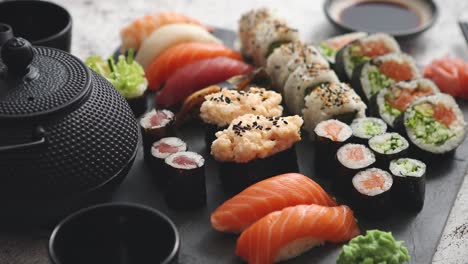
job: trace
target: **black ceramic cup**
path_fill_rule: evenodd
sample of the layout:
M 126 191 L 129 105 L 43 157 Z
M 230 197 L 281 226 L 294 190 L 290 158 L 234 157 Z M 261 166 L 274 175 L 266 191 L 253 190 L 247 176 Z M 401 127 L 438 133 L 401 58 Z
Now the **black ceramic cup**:
M 108 203 L 87 208 L 79 211 L 69 216 L 59 223 L 52 233 L 49 242 L 49 256 L 52 264 L 138 264 L 155 263 L 172 264 L 177 262 L 180 240 L 178 232 L 173 222 L 166 216 L 160 212 L 151 208 L 135 204 L 121 203 Z
M 13 30 L 13 34 L 17 37 L 21 37 L 26 39 L 36 46 L 45 46 L 59 49 L 70 52 L 72 27 L 72 18 L 68 11 L 64 8 L 56 4 L 50 2 L 33 0 L 23 0 L 0 2 L 0 23 L 8 24 Z

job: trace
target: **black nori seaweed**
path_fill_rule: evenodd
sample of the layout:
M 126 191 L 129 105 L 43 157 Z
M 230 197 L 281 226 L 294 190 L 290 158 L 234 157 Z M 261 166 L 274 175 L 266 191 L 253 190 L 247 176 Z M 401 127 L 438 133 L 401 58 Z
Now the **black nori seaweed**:
M 404 149 L 399 152 L 391 154 L 387 154 L 378 152 L 372 148 L 370 144 L 368 143 L 369 148 L 374 152 L 376 159 L 376 161 L 375 166 L 380 169 L 385 170 L 389 168 L 390 161 L 396 159 L 407 157 L 409 152 L 410 146 L 409 146 L 405 149 Z
M 175 119 L 175 115 L 174 118 L 167 124 L 163 127 L 158 128 L 154 129 L 146 129 L 144 128 L 140 125 L 142 136 L 143 145 L 144 157 L 145 161 L 149 161 L 150 160 L 152 144 L 157 141 L 164 137 L 172 136 L 175 134 L 174 127 Z
M 133 112 L 135 117 L 137 118 L 147 111 L 147 93 L 145 92 L 144 94 L 138 97 L 126 99 L 126 100 L 128 103 Z
M 223 189 L 225 191 L 232 194 L 236 194 L 251 185 L 262 180 L 281 174 L 295 172 L 299 172 L 296 153 L 294 146 L 292 147 L 269 157 L 254 160 L 246 163 L 226 162 L 222 162 L 220 165 L 220 177 Z
M 350 84 L 351 86 L 366 104 L 370 101 L 369 100 L 366 96 L 362 86 L 361 80 L 360 79 L 362 71 L 365 65 L 369 64 L 370 62 L 369 60 L 368 62 L 362 63 L 356 66 L 353 71 L 352 76 L 350 80 Z
M 315 154 L 314 156 L 315 160 L 314 165 L 315 163 L 315 170 L 319 176 L 329 177 L 334 174 L 335 174 L 336 170 L 336 165 L 333 161 L 335 158 L 336 153 L 339 148 L 350 140 L 351 137 L 341 142 L 339 141 L 334 141 L 326 137 L 315 135 Z
M 357 214 L 370 219 L 381 219 L 391 214 L 392 210 L 392 197 L 391 192 L 393 185 L 390 189 L 380 194 L 374 196 L 370 196 L 360 193 L 353 185 L 351 194 L 353 209 L 355 209 Z
M 168 178 L 169 171 L 168 170 L 169 166 L 165 163 L 165 158 L 160 158 L 156 157 L 151 154 L 151 150 L 150 148 L 150 153 L 149 166 L 154 180 L 157 186 L 161 188 L 165 188 L 167 186 Z M 188 151 L 188 148 L 186 148 L 186 149 L 182 151 Z
M 215 134 L 217 133 L 215 132 L 221 131 L 229 127 L 228 126 L 220 127 L 219 127 L 216 125 L 204 123 L 205 133 L 205 143 L 207 148 L 210 148 L 212 143 L 216 138 Z
M 355 118 L 356 118 L 357 110 L 355 110 L 355 111 L 343 113 L 341 114 L 333 115 L 331 119 L 336 119 L 340 121 L 349 125 L 350 125 Z
M 420 177 L 408 176 L 404 177 L 393 174 L 393 185 L 391 189 L 391 194 L 395 205 L 398 205 L 398 208 L 403 208 L 412 211 L 419 211 L 423 208 L 425 195 L 426 173 L 426 172 Z
M 346 45 L 338 51 L 335 57 L 335 63 L 333 68 L 335 72 L 339 78 L 341 82 L 347 82 L 350 80 L 349 79 L 346 73 L 344 62 L 344 50 L 348 48 L 351 44 L 355 42 L 355 41 L 352 42 Z

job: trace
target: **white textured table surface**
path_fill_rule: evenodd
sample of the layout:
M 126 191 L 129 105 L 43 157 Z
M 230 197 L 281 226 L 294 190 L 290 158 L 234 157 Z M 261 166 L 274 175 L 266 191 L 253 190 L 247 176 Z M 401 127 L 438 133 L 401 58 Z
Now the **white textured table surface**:
M 216 26 L 235 30 L 241 13 L 251 8 L 262 6 L 269 6 L 274 8 L 302 33 L 303 39 L 309 42 L 315 42 L 337 33 L 325 18 L 322 9 L 323 1 L 311 0 L 272 0 L 268 1 L 252 0 L 238 0 L 232 1 L 210 0 L 104 0 L 99 1 L 85 0 L 61 0 L 57 2 L 67 8 L 71 12 L 74 19 L 72 49 L 72 53 L 83 59 L 94 53 L 109 56 L 119 44 L 119 29 L 133 19 L 145 13 L 166 10 L 178 11 L 199 19 L 208 24 Z M 424 34 L 404 46 L 412 45 L 410 51 L 416 58 L 419 65 L 426 65 L 431 59 L 445 55 L 452 55 L 468 59 L 468 51 L 467 46 L 456 23 L 459 17 L 464 16 L 468 21 L 468 0 L 439 0 L 440 16 L 434 27 Z M 451 263 L 468 264 L 468 181 L 466 177 L 453 207 L 436 253 L 432 263 L 442 264 Z M 42 239 L 26 236 L 22 237 L 6 235 L 0 235 L 0 264 L 43 264 L 48 263 L 46 256 L 46 245 Z

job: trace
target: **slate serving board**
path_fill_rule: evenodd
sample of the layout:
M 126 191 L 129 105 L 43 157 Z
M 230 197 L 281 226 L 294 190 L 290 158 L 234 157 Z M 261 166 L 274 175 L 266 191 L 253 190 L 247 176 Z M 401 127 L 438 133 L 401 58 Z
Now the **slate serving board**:
M 138 153 L 134 164 L 128 176 L 114 194 L 112 201 L 127 202 L 133 202 L 148 205 L 165 213 L 174 221 L 179 230 L 182 242 L 180 251 L 179 262 L 186 264 L 243 263 L 234 253 L 237 236 L 233 235 L 220 233 L 210 227 L 210 214 L 222 203 L 231 197 L 222 191 L 218 173 L 218 163 L 211 158 L 209 147 L 205 146 L 204 131 L 201 125 L 190 125 L 178 130 L 176 135 L 187 142 L 189 150 L 202 154 L 206 160 L 207 194 L 207 206 L 202 209 L 184 212 L 169 210 L 164 202 L 161 190 L 157 188 L 152 180 L 150 171 L 143 161 L 143 153 L 141 147 Z M 397 240 L 404 240 L 409 250 L 411 257 L 410 263 L 430 263 L 459 189 L 463 180 L 468 162 L 468 141 L 465 141 L 457 150 L 454 156 L 435 160 L 428 165 L 425 204 L 421 212 L 416 214 L 397 212 L 382 220 L 368 220 L 358 216 L 358 223 L 362 231 L 370 229 L 379 229 L 392 232 Z M 323 174 L 320 178 L 315 172 L 314 165 L 314 143 L 305 138 L 295 146 L 301 173 L 310 177 L 322 185 L 326 191 L 331 191 L 330 182 Z M 335 245 L 328 243 L 321 247 L 315 248 L 302 255 L 286 263 L 334 263 L 343 244 Z M 236 39 L 235 32 L 218 29 L 213 33 L 231 47 Z M 468 118 L 468 105 L 462 101 L 458 102 L 464 113 Z M 338 201 L 346 205 L 346 201 Z

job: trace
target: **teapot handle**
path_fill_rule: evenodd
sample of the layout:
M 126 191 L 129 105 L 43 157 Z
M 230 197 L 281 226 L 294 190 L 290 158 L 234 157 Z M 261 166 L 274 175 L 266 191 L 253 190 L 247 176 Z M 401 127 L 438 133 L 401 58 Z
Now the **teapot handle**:
M 45 143 L 46 141 L 44 128 L 40 126 L 38 126 L 35 130 L 33 136 L 33 141 L 12 145 L 0 146 L 0 152 L 25 149 L 41 145 Z

